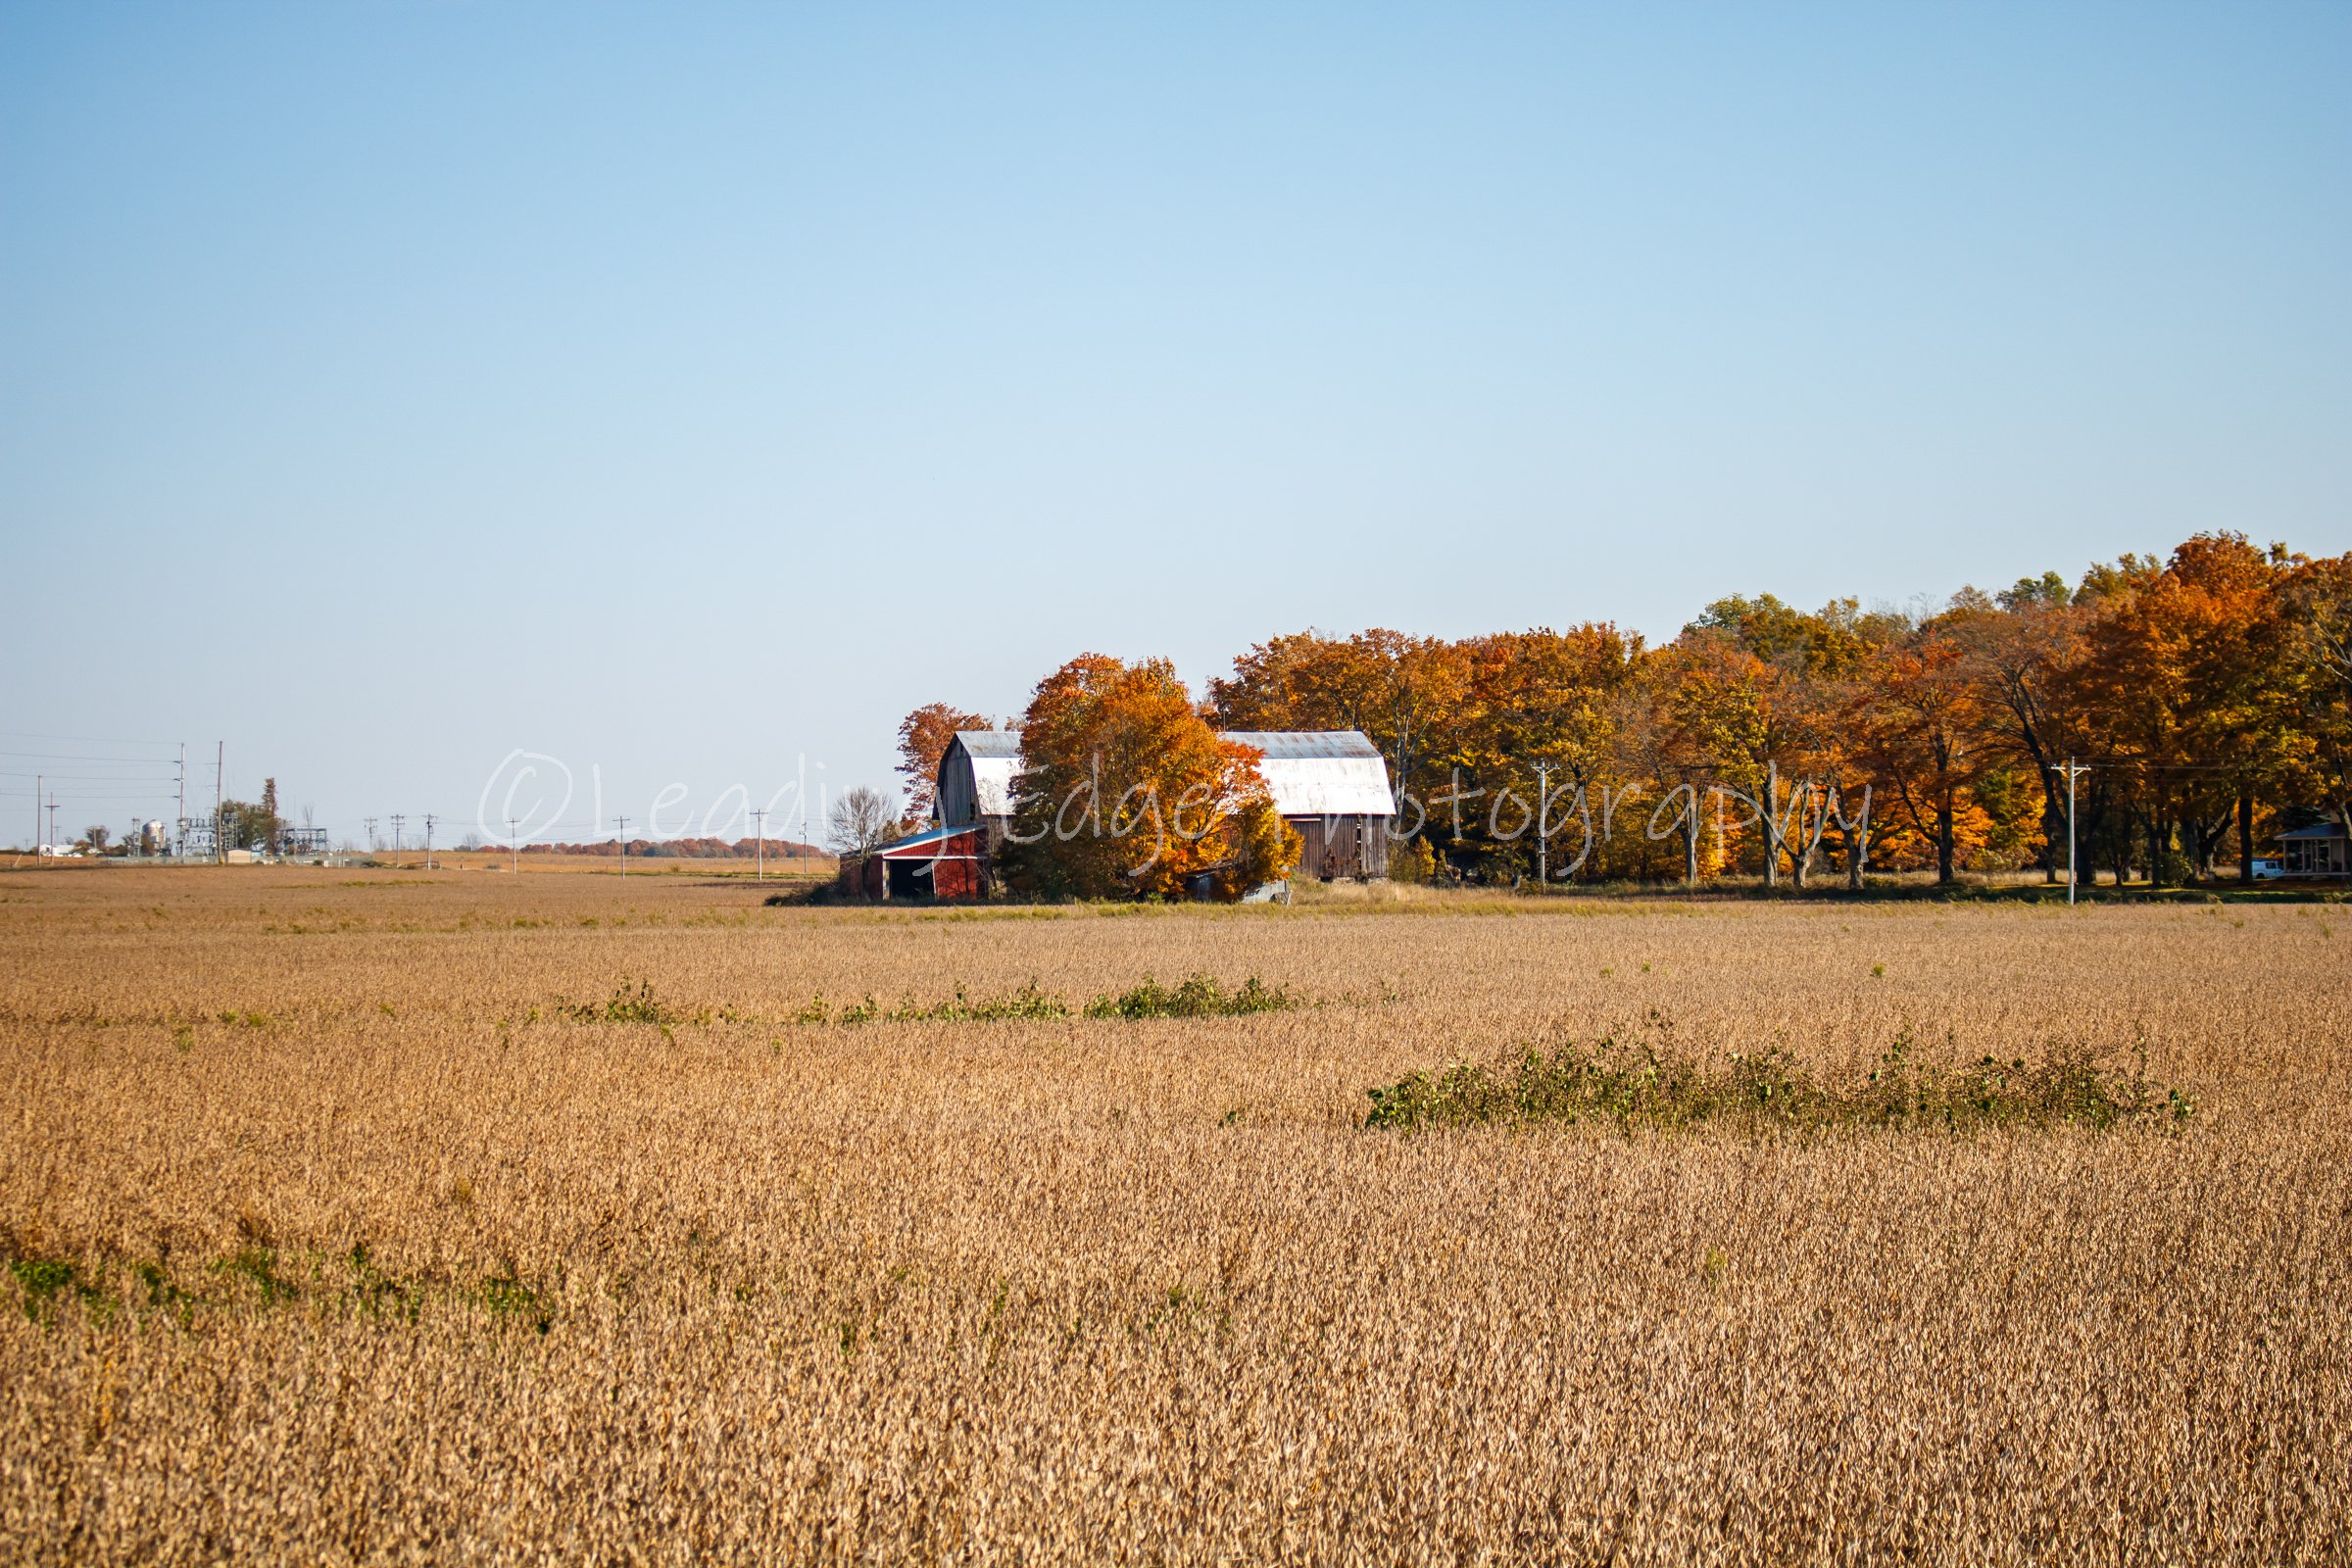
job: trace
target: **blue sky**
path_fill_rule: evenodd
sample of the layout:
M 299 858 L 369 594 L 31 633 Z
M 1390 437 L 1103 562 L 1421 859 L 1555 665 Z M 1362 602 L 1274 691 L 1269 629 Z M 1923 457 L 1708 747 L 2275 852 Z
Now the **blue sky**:
M 252 796 L 265 772 L 340 835 L 395 811 L 471 826 L 500 762 L 520 748 L 570 767 L 575 805 L 541 804 L 566 838 L 631 824 L 699 832 L 731 785 L 764 801 L 802 769 L 828 788 L 886 779 L 896 719 L 923 700 L 1014 712 L 1041 674 L 1078 651 L 1169 656 L 1197 683 L 1269 634 L 1381 624 L 1444 634 L 1608 618 L 1662 638 L 1725 592 L 1902 602 L 2231 528 L 2330 554 L 2352 547 L 2352 9 L 2339 6 L 1359 7 L 73 6 L 14 4 L 0 10 L 0 843 L 29 834 L 32 769 L 96 779 L 61 791 L 61 827 L 164 812 L 146 758 L 227 744 L 229 794 Z

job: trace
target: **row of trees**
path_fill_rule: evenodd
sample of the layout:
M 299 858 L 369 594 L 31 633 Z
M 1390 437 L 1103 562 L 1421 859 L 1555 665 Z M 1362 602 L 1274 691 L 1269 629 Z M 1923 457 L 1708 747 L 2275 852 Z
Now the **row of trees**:
M 2316 560 L 2215 533 L 2187 540 L 2164 560 L 2128 556 L 2070 582 L 2051 572 L 1991 595 L 1968 588 L 1933 613 L 1863 609 L 1849 598 L 1804 612 L 1769 595 L 1721 599 L 1663 647 L 1605 623 L 1446 640 L 1379 629 L 1338 638 L 1309 630 L 1252 646 L 1197 709 L 1203 730 L 1359 729 L 1383 749 L 1406 805 L 1396 826 L 1423 847 L 1400 858 L 1489 881 L 1533 875 L 1689 880 L 1732 872 L 1804 884 L 1834 863 L 1857 884 L 1865 868 L 1932 868 L 1946 883 L 1964 869 L 2065 865 L 2070 763 L 2078 765 L 2073 827 L 2084 864 L 2161 883 L 2213 874 L 2226 853 L 2245 867 L 2271 831 L 2324 814 L 2352 821 L 2352 555 Z M 1172 725 L 1184 691 L 1163 663 L 1127 666 L 1092 655 L 1048 677 L 1024 720 L 1024 812 L 1066 795 L 1072 744 L 1103 742 L 1105 777 L 1179 785 L 1209 776 L 1200 736 L 1186 733 L 1179 774 L 1152 773 L 1157 726 Z M 935 704 L 910 715 L 901 734 L 911 809 L 927 812 L 929 783 L 948 736 L 978 717 Z

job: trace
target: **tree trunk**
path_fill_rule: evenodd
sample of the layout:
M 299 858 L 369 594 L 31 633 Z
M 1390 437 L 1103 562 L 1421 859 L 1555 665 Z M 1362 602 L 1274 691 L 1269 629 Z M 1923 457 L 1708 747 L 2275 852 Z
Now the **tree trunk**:
M 1949 886 L 1955 882 L 1955 811 L 1952 800 L 1948 793 L 1939 802 L 1936 817 L 1937 879 L 1939 886 Z
M 2237 830 L 2239 842 L 2238 880 L 2241 885 L 2251 885 L 2253 881 L 2254 845 L 2253 832 L 2254 804 L 2250 791 L 2239 794 L 2236 805 Z
M 2161 887 L 2166 835 L 2158 811 L 2146 812 L 2145 825 L 2148 854 L 2148 881 L 2151 889 Z
M 1847 834 L 1846 855 L 1846 876 L 1848 890 L 1858 893 L 1864 890 L 1864 875 L 1868 855 L 1870 794 L 1865 784 L 1861 811 L 1849 824 L 1843 813 L 1841 793 L 1838 821 Z
M 1690 789 L 1690 808 L 1686 820 L 1685 846 L 1686 852 L 1685 879 L 1687 888 L 1695 889 L 1698 881 L 1699 858 L 1698 850 L 1700 829 L 1698 808 L 1700 796 L 1696 786 L 1692 785 Z

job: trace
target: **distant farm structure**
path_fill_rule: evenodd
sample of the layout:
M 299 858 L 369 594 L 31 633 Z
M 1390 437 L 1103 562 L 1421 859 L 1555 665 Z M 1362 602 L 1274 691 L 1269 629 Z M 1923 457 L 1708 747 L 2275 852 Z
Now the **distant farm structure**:
M 1304 846 L 1297 875 L 1324 880 L 1372 880 L 1389 875 L 1389 825 L 1396 808 L 1384 757 L 1365 735 L 1349 730 L 1317 732 L 1228 732 L 1220 738 L 1252 747 L 1277 810 L 1300 835 Z M 871 854 L 844 883 L 873 898 L 979 897 L 990 884 L 989 867 L 1011 830 L 1015 789 L 1022 765 L 1019 734 L 1008 730 L 956 731 L 943 753 L 936 774 L 931 828 Z

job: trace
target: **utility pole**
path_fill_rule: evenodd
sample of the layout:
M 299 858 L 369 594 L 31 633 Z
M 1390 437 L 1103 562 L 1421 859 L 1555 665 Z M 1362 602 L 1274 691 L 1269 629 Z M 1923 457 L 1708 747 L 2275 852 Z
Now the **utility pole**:
M 763 854 L 764 816 L 769 813 L 765 807 L 749 811 L 756 823 L 756 880 L 763 878 Z
M 425 826 L 424 848 L 426 857 L 426 867 L 428 871 L 434 868 L 432 855 L 432 833 L 435 822 L 435 815 L 427 812 L 423 818 Z
M 620 855 L 620 875 L 625 878 L 627 842 L 626 835 L 627 817 L 624 815 L 615 817 Z
M 1537 806 L 1539 820 L 1539 886 L 1547 885 L 1548 877 L 1547 773 L 1547 763 L 1539 763 L 1539 798 Z
M 519 853 L 518 820 L 510 816 L 508 820 L 510 831 L 511 860 L 511 874 L 518 875 L 519 865 Z
M 216 776 L 216 808 L 214 820 L 214 838 L 216 850 L 216 863 L 224 863 L 226 850 L 220 822 L 224 770 L 224 740 L 218 742 Z
M 398 856 L 402 851 L 402 832 L 405 816 L 399 813 L 393 813 L 389 819 L 393 828 L 395 839 L 395 855 Z
M 35 808 L 35 830 L 32 847 L 37 858 L 44 841 L 41 822 L 44 776 L 36 772 Z
M 174 833 L 184 834 L 186 817 L 185 803 L 186 774 L 185 742 L 178 744 L 178 759 L 176 767 L 177 812 L 174 823 Z M 174 844 L 174 856 L 184 854 L 184 842 Z
M 49 822 L 48 842 L 53 846 L 58 843 L 56 822 L 58 804 L 54 792 L 51 793 L 48 805 Z
M 372 854 L 376 848 L 375 831 L 377 818 L 370 816 L 363 818 L 365 831 L 368 851 Z
M 2052 763 L 2048 770 L 2064 773 L 2068 784 L 2068 880 L 2070 908 L 2076 906 L 2078 884 L 2076 816 L 2077 781 L 2080 775 L 2091 770 L 2087 764 L 2078 764 L 2071 756 L 2064 768 Z

